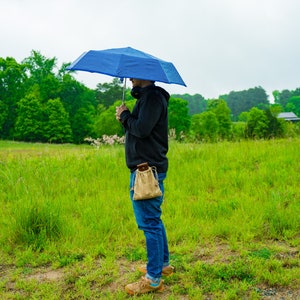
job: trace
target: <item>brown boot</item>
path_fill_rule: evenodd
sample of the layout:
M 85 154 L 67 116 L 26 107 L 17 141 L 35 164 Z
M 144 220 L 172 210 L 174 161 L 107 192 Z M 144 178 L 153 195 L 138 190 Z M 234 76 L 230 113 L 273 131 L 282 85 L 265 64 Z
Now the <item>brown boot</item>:
M 152 292 L 162 292 L 164 288 L 163 283 L 163 279 L 162 281 L 161 279 L 159 284 L 154 284 L 151 280 L 146 278 L 147 277 L 141 277 L 140 281 L 130 284 L 126 285 L 125 287 L 125 291 L 130 295 L 138 295 L 147 293 Z

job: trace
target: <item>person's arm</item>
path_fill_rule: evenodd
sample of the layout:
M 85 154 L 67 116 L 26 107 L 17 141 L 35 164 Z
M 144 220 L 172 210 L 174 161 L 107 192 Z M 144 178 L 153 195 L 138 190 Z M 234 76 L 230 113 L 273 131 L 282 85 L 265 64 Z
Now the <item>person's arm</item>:
M 150 135 L 150 134 L 160 117 L 163 107 L 162 101 L 158 95 L 153 93 L 148 95 L 148 98 L 140 103 L 139 112 L 138 116 L 134 117 L 129 111 L 123 111 L 120 116 L 121 117 L 121 121 L 126 130 L 131 134 L 136 136 L 140 138 L 144 138 Z

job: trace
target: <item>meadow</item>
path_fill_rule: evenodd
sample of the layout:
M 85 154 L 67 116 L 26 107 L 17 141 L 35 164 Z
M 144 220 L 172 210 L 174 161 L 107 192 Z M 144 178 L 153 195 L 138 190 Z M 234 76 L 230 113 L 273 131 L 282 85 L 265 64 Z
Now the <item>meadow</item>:
M 169 170 L 165 185 L 165 200 L 163 206 L 163 219 L 166 226 L 171 252 L 171 262 L 176 268 L 176 274 L 165 279 L 165 289 L 163 293 L 140 296 L 139 299 L 300 299 L 300 150 L 300 138 L 264 141 L 223 142 L 212 144 L 181 144 L 171 140 L 169 154 Z M 136 226 L 128 193 L 129 172 L 125 165 L 123 145 L 103 146 L 97 149 L 89 145 L 60 145 L 23 143 L 0 141 L 0 299 L 128 299 L 123 287 L 128 283 L 137 280 L 141 275 L 135 268 L 146 261 L 144 235 Z

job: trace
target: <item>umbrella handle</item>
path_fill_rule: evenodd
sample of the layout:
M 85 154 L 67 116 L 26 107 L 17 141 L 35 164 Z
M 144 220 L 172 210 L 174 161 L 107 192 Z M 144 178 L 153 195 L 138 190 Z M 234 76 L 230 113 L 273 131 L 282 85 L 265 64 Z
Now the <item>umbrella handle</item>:
M 125 102 L 125 97 L 126 83 L 126 78 L 124 78 L 123 91 L 122 100 L 122 104 L 126 103 Z

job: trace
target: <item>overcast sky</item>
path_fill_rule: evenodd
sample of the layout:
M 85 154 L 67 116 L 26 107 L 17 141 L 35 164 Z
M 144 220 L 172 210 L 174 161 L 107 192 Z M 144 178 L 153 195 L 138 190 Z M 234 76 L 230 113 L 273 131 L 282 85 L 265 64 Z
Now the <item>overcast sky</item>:
M 48 58 L 57 57 L 59 67 L 64 62 L 71 62 L 85 51 L 129 46 L 146 52 L 165 60 L 173 62 L 188 87 L 160 84 L 171 93 L 198 93 L 207 98 L 214 98 L 233 90 L 238 91 L 260 86 L 265 89 L 272 100 L 272 90 L 294 89 L 300 86 L 300 0 L 143 0 L 0 0 L 0 57 L 13 57 L 19 62 L 30 55 L 31 50 L 36 50 Z M 82 72 L 77 72 L 76 78 L 93 89 L 98 82 L 109 82 L 113 79 L 107 76 Z

